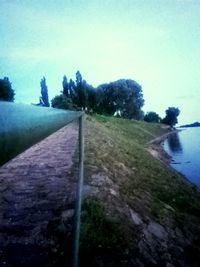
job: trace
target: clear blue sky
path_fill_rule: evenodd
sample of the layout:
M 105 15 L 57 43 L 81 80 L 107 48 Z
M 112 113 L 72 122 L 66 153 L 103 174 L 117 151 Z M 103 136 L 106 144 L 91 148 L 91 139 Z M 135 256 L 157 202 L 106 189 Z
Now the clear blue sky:
M 74 78 L 76 70 L 80 70 L 87 82 L 95 86 L 101 83 L 112 81 L 122 78 L 132 78 L 142 85 L 145 102 L 144 111 L 155 111 L 163 117 L 166 108 L 173 106 L 179 107 L 181 111 L 179 122 L 186 123 L 200 120 L 200 0 L 107 0 L 103 1 L 91 0 L 0 0 L 0 77 L 8 76 L 11 80 L 16 93 L 16 102 L 23 102 L 28 103 L 37 102 L 40 94 L 40 81 L 42 76 L 46 76 L 50 99 L 60 92 L 62 88 L 62 80 L 64 73 L 69 78 Z

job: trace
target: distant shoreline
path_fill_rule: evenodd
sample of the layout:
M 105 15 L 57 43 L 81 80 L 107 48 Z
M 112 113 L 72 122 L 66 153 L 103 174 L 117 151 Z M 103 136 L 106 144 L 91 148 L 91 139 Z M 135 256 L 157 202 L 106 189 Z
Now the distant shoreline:
M 195 122 L 191 124 L 189 124 L 178 126 L 181 128 L 187 128 L 200 127 L 200 123 L 199 122 Z

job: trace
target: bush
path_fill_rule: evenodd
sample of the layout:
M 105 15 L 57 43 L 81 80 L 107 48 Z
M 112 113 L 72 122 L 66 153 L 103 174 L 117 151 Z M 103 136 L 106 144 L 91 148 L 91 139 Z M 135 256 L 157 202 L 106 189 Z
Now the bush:
M 51 102 L 53 108 L 63 109 L 70 110 L 77 110 L 77 107 L 74 103 L 73 105 L 72 99 L 64 95 L 61 95 L 54 97 Z
M 152 112 L 147 112 L 147 113 L 144 117 L 144 121 L 154 123 L 158 123 L 162 120 L 161 119 L 157 113 L 155 112 L 154 112 L 150 111 Z
M 11 81 L 10 83 L 9 78 L 5 77 L 3 78 L 5 79 L 0 79 L 0 100 L 13 102 L 14 100 L 14 96 L 15 94 L 13 88 L 12 90 Z

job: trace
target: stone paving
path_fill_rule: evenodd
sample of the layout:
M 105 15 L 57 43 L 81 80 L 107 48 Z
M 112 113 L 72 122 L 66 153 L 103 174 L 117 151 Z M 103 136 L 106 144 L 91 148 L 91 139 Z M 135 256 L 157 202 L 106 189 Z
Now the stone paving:
M 47 232 L 50 223 L 56 219 L 61 220 L 64 216 L 68 217 L 73 215 L 72 203 L 74 202 L 76 190 L 76 179 L 72 172 L 73 161 L 73 157 L 77 147 L 78 133 L 78 125 L 75 123 L 71 123 L 32 147 L 4 165 L 0 169 L 0 267 L 13 267 L 52 266 L 50 262 L 48 249 L 46 248 L 55 241 L 49 239 Z

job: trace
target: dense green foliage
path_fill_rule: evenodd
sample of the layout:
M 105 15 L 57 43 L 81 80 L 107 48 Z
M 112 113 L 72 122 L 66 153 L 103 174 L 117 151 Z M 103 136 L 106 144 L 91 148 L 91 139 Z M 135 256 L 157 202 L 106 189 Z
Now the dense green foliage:
M 3 79 L 0 79 L 0 101 L 9 101 L 13 102 L 14 100 L 14 96 L 15 94 L 13 89 L 12 88 L 11 82 L 10 82 L 8 77 L 4 77 Z
M 79 109 L 84 110 L 91 113 L 95 112 L 95 113 L 111 115 L 117 115 L 124 118 L 135 119 L 141 119 L 143 116 L 142 108 L 144 104 L 142 89 L 140 85 L 136 82 L 132 80 L 124 79 L 109 83 L 100 85 L 96 88 L 88 84 L 82 77 L 81 73 L 77 71 L 76 75 L 76 79 L 75 83 L 71 78 L 68 83 L 68 79 L 65 75 L 62 83 L 63 89 L 60 96 L 56 96 L 52 101 L 52 106 L 56 108 L 73 109 Z
M 76 110 L 77 108 L 78 107 L 74 104 L 73 103 L 71 98 L 66 96 L 64 94 L 62 95 L 57 96 L 52 99 L 52 107 L 55 108 L 63 109 L 72 110 Z
M 164 119 L 163 117 L 162 123 L 166 124 L 172 127 L 176 125 L 174 124 L 177 124 L 178 120 L 177 119 L 178 115 L 179 117 L 180 111 L 178 108 L 173 107 L 169 107 L 166 111 L 166 115 Z
M 55 96 L 52 100 L 52 107 L 57 108 L 77 110 L 89 110 L 92 108 L 89 106 L 94 106 L 93 101 L 91 96 L 94 89 L 94 88 L 85 81 L 82 77 L 81 73 L 78 70 L 76 73 L 76 79 L 75 83 L 71 78 L 68 83 L 68 80 L 66 76 L 63 77 L 63 81 L 62 84 L 63 90 L 61 91 L 61 95 Z
M 152 111 L 151 112 L 147 112 L 147 113 L 144 117 L 144 121 L 149 122 L 155 123 L 159 123 L 161 120 L 161 119 L 157 113 Z
M 56 96 L 52 99 L 52 107 L 56 108 L 76 110 L 83 110 L 88 113 L 97 113 L 102 115 L 106 115 L 115 116 L 123 118 L 140 120 L 144 119 L 144 121 L 152 123 L 159 123 L 161 122 L 168 125 L 172 127 L 177 123 L 177 118 L 180 112 L 178 108 L 171 107 L 166 110 L 166 117 L 162 119 L 160 117 L 156 112 L 152 111 L 148 112 L 144 117 L 144 113 L 142 110 L 144 103 L 142 88 L 136 81 L 129 79 L 121 79 L 113 82 L 102 84 L 95 88 L 87 83 L 83 78 L 79 70 L 76 73 L 76 78 L 75 82 L 71 79 L 68 81 L 66 74 L 63 78 L 62 86 L 63 88 L 60 95 Z
M 97 89 L 97 93 L 99 96 L 99 102 L 97 108 L 98 113 L 103 114 L 113 115 L 117 113 L 120 116 L 124 118 L 135 119 L 141 119 L 143 114 L 141 110 L 144 104 L 144 101 L 141 86 L 133 80 L 120 79 L 122 80 L 115 81 L 108 84 L 104 84 L 100 85 Z

